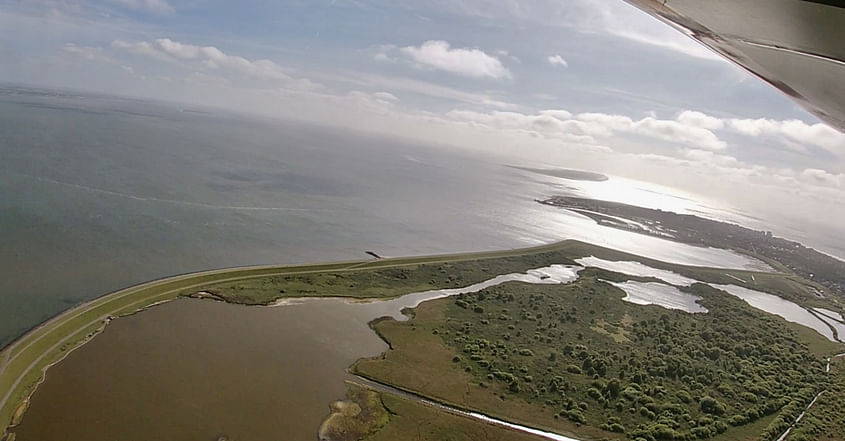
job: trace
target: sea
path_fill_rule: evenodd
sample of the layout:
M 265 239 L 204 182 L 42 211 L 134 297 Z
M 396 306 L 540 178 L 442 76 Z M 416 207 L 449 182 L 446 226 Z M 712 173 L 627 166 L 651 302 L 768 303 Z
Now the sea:
M 675 263 L 740 268 L 763 268 L 760 262 L 723 250 L 701 248 L 599 226 L 582 215 L 535 202 L 540 199 L 563 194 L 608 199 L 722 219 L 754 219 L 754 215 L 651 184 L 613 177 L 601 182 L 567 179 L 513 167 L 511 163 L 458 148 L 298 122 L 288 122 L 182 105 L 73 92 L 6 86 L 0 87 L 0 347 L 62 310 L 115 290 L 153 279 L 205 269 L 272 263 L 301 263 L 368 258 L 364 251 L 373 251 L 384 257 L 515 248 L 574 238 Z M 547 164 L 551 167 L 566 168 L 567 164 Z

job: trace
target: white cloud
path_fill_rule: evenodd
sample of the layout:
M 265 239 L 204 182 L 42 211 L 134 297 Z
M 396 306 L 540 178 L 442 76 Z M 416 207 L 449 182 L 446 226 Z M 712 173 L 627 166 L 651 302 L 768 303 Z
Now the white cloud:
M 495 130 L 505 130 L 521 132 L 548 138 L 561 139 L 574 142 L 596 144 L 595 140 L 591 135 L 589 128 L 580 122 L 556 117 L 555 115 L 565 116 L 570 114 L 565 111 L 554 111 L 542 112 L 535 115 L 529 115 L 517 112 L 510 112 L 496 111 L 487 113 L 464 110 L 454 110 L 447 113 L 447 117 L 454 121 L 458 121 Z
M 223 70 L 243 74 L 254 78 L 285 81 L 301 89 L 316 88 L 320 86 L 305 79 L 294 79 L 278 64 L 270 60 L 264 59 L 250 60 L 240 56 L 228 54 L 213 46 L 201 46 L 183 43 L 160 37 L 152 42 L 128 42 L 117 39 L 111 43 L 112 48 L 149 56 L 160 59 L 187 61 L 198 61 L 206 68 L 214 70 Z
M 722 129 L 725 125 L 724 120 L 710 116 L 698 111 L 685 110 L 678 115 L 676 119 L 679 122 L 688 126 L 701 128 L 711 130 L 715 130 Z
M 383 92 L 376 92 L 371 94 L 372 98 L 382 104 L 388 105 L 399 101 L 398 97 L 397 97 L 391 93 L 381 91 Z
M 374 55 L 374 60 L 381 62 L 394 62 L 395 60 L 387 55 L 387 54 L 383 52 L 379 52 Z
M 683 144 L 696 149 L 721 150 L 726 148 L 727 144 L 719 139 L 712 131 L 699 127 L 687 125 L 679 121 L 658 119 L 652 116 L 646 117 L 636 121 L 626 116 L 597 113 L 576 114 L 578 120 L 594 123 L 598 125 L 594 130 L 605 130 L 609 132 L 607 136 L 616 132 L 628 132 L 663 140 L 674 144 Z
M 821 169 L 807 168 L 800 173 L 800 177 L 806 182 L 816 185 L 819 185 L 829 187 L 845 187 L 845 174 L 840 173 L 838 174 L 833 174 Z
M 158 48 L 169 55 L 179 58 L 186 59 L 190 59 L 197 58 L 200 54 L 201 48 L 194 45 L 184 44 L 164 38 L 154 40 L 158 47 Z
M 755 137 L 770 133 L 776 133 L 778 130 L 778 121 L 767 119 L 733 119 L 729 121 L 731 128 L 745 135 Z
M 709 150 L 721 150 L 726 148 L 727 144 L 719 139 L 712 131 L 699 127 L 689 126 L 677 121 L 669 120 L 661 120 L 650 117 L 646 117 L 634 123 L 632 132 L 664 140 L 669 142 L 682 143 L 692 147 L 697 147 Z
M 548 110 L 543 110 L 539 112 L 540 114 L 553 116 L 553 117 L 564 120 L 565 119 L 569 119 L 573 116 L 571 113 L 565 110 L 559 109 L 550 109 Z
M 605 132 L 607 136 L 611 135 L 613 131 L 630 131 L 634 123 L 630 117 L 618 115 L 613 115 L 601 113 L 582 113 L 575 116 L 576 120 L 593 123 L 596 128 Z
M 388 92 L 376 92 L 371 95 L 376 98 L 387 101 L 397 101 L 398 99 L 396 96 Z
M 499 129 L 531 131 L 543 136 L 576 140 L 580 142 L 595 142 L 597 138 L 606 138 L 618 133 L 630 133 L 661 140 L 674 144 L 682 144 L 694 149 L 716 151 L 727 148 L 727 144 L 716 136 L 712 131 L 700 127 L 690 126 L 674 120 L 663 120 L 652 117 L 646 117 L 636 121 L 627 116 L 598 113 L 584 113 L 573 116 L 569 111 L 557 109 L 541 111 L 533 115 L 514 112 L 495 112 L 485 113 L 462 110 L 453 110 L 446 115 L 452 119 L 481 124 L 490 128 Z
M 398 60 L 391 54 L 397 49 L 395 45 L 379 45 L 374 48 L 375 52 L 373 58 L 375 61 L 389 63 L 394 63 Z
M 73 43 L 67 43 L 61 48 L 66 53 L 88 60 L 101 60 L 105 59 L 102 48 L 77 45 Z
M 528 28 L 557 27 L 570 28 L 583 33 L 610 35 L 638 43 L 697 58 L 727 63 L 726 60 L 669 25 L 662 23 L 631 5 L 617 0 L 535 0 L 530 2 L 514 0 L 476 0 L 425 2 L 406 1 L 401 1 L 406 8 L 436 8 L 477 21 L 495 21 L 499 23 L 507 23 L 517 28 Z
M 683 156 L 697 162 L 707 163 L 725 167 L 738 167 L 742 165 L 736 158 L 728 155 L 723 155 L 712 152 L 714 151 L 693 149 L 685 151 Z
M 468 92 L 464 90 L 449 87 L 439 84 L 409 78 L 374 74 L 364 74 L 353 72 L 342 72 L 342 74 L 334 73 L 330 74 L 322 73 L 316 77 L 331 82 L 349 83 L 373 89 L 387 89 L 393 91 L 402 91 L 414 94 L 489 108 L 494 108 L 503 110 L 520 108 L 520 106 L 504 101 L 488 94 Z
M 566 14 L 569 19 L 566 23 L 584 32 L 600 32 L 638 43 L 655 47 L 696 58 L 727 63 L 725 59 L 718 55 L 708 48 L 680 32 L 673 26 L 663 23 L 630 5 L 625 3 L 612 0 L 599 1 L 595 0 L 575 0 L 572 5 L 568 5 Z
M 124 7 L 136 10 L 141 10 L 157 14 L 171 14 L 174 12 L 174 8 L 165 0 L 108 0 L 109 2 L 118 4 Z
M 347 108 L 384 115 L 388 115 L 392 112 L 394 112 L 393 105 L 398 99 L 392 94 L 385 92 L 370 93 L 361 91 L 352 91 L 345 95 L 320 94 L 320 98 L 328 103 L 333 101 L 334 105 L 342 105 Z
M 132 53 L 150 56 L 160 58 L 164 58 L 164 54 L 160 52 L 149 43 L 144 41 L 138 42 L 129 42 L 121 40 L 114 40 L 111 44 L 112 48 L 126 51 Z
M 414 66 L 423 69 L 434 69 L 469 77 L 478 78 L 489 77 L 487 78 L 502 79 L 511 78 L 511 72 L 494 56 L 489 55 L 480 49 L 452 48 L 448 42 L 440 40 L 431 40 L 424 42 L 420 47 L 409 46 L 400 49 L 401 53 L 410 59 Z
M 822 123 L 808 124 L 799 120 L 792 120 L 780 121 L 771 119 L 761 118 L 759 119 L 731 119 L 726 122 L 730 128 L 744 135 L 752 137 L 762 137 L 767 136 L 781 139 L 782 142 L 789 140 L 799 144 L 798 146 L 809 144 L 826 150 L 839 156 L 845 156 L 845 134 L 838 131 Z
M 689 149 L 679 152 L 682 157 L 722 165 L 730 164 L 737 160 L 733 157 L 714 153 L 723 151 L 728 148 L 728 143 L 719 136 L 725 134 L 742 135 L 759 139 L 755 142 L 772 150 L 772 143 L 778 143 L 793 151 L 811 158 L 815 156 L 809 148 L 813 146 L 823 149 L 840 158 L 845 157 L 845 135 L 822 123 L 809 124 L 799 120 L 739 119 L 718 118 L 698 111 L 687 110 L 680 113 L 673 119 L 661 119 L 653 115 L 636 120 L 628 116 L 603 113 L 582 113 L 574 115 L 563 109 L 554 109 L 528 114 L 516 112 L 482 112 L 462 110 L 454 110 L 446 114 L 450 119 L 484 126 L 491 129 L 528 131 L 537 135 L 552 138 L 576 139 L 580 142 L 607 142 L 625 133 L 638 135 L 666 142 L 677 147 L 684 146 Z M 839 170 L 842 164 L 835 161 L 823 167 Z M 843 182 L 838 174 L 834 178 L 825 176 L 826 182 Z M 792 162 L 791 167 L 804 167 L 813 163 L 799 164 Z M 820 175 L 815 173 L 816 180 L 821 180 Z M 648 148 L 641 144 L 638 148 Z
M 547 57 L 547 62 L 553 66 L 568 67 L 568 62 L 559 55 L 557 54 L 555 55 L 551 55 Z

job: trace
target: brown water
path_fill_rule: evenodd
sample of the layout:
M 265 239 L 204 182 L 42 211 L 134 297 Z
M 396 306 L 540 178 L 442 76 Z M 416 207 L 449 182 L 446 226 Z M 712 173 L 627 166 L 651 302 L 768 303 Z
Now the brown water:
M 102 335 L 69 355 L 65 361 L 50 369 L 47 380 L 39 387 L 21 425 L 15 431 L 21 441 L 131 441 L 135 440 L 214 441 L 223 434 L 235 441 L 314 440 L 319 423 L 328 415 L 328 403 L 344 396 L 345 368 L 360 356 L 377 355 L 387 347 L 367 326 L 366 310 L 340 301 L 312 301 L 280 308 L 243 307 L 208 301 L 180 300 L 111 323 Z

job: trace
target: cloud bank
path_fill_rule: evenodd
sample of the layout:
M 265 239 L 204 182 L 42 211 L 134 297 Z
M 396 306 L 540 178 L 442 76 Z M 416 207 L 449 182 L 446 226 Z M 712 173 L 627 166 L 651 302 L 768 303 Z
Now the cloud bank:
M 128 42 L 121 40 L 114 40 L 111 44 L 112 48 L 150 56 L 161 59 L 171 58 L 182 60 L 197 60 L 210 69 L 224 69 L 259 78 L 285 80 L 291 79 L 281 66 L 272 61 L 266 59 L 250 60 L 240 56 L 229 55 L 213 46 L 200 46 L 182 43 L 165 38 L 158 38 L 151 42 L 142 41 L 138 42 Z
M 568 62 L 559 55 L 555 54 L 556 55 L 551 55 L 547 57 L 547 62 L 553 66 L 564 67 L 568 67 Z
M 408 46 L 400 49 L 401 54 L 411 61 L 412 66 L 422 69 L 433 69 L 473 78 L 509 79 L 513 77 L 510 72 L 497 57 L 490 55 L 479 49 L 453 48 L 447 41 L 437 40 L 429 40 L 418 46 Z
M 144 11 L 156 14 L 165 15 L 174 13 L 175 9 L 165 0 L 107 0 L 111 3 L 117 4 L 130 9 Z

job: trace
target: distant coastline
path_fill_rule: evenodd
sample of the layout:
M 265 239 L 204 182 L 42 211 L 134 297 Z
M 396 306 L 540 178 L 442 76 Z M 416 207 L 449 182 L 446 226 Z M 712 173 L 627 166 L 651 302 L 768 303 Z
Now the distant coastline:
M 562 178 L 571 180 L 597 182 L 601 182 L 609 180 L 608 176 L 597 172 L 572 169 L 548 168 L 537 168 L 509 165 L 508 165 L 508 167 L 521 170 L 544 175 Z

